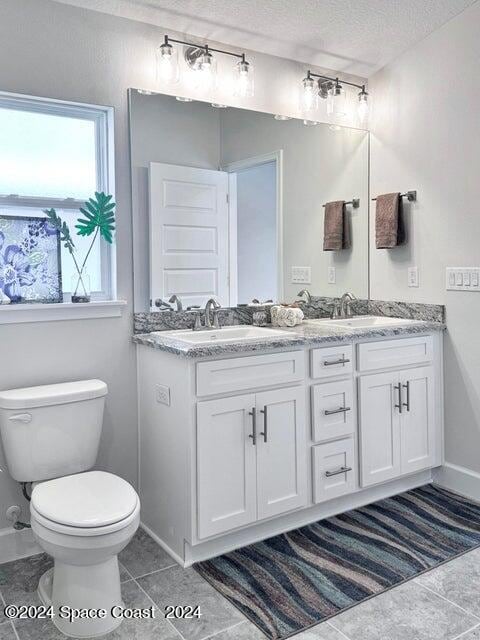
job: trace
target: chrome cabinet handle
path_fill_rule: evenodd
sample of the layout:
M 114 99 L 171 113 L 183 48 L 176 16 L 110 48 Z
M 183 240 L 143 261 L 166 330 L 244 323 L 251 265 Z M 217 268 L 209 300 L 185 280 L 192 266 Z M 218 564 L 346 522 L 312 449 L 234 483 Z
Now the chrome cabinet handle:
M 326 410 L 324 411 L 324 415 L 329 416 L 329 415 L 333 415 L 339 413 L 343 413 L 347 412 L 351 410 L 351 407 L 340 407 L 340 408 L 332 410 Z
M 252 416 L 252 432 L 253 433 L 248 436 L 252 439 L 252 443 L 255 447 L 257 440 L 257 436 L 256 415 L 256 409 L 257 408 L 253 407 L 251 412 L 249 412 L 249 415 Z
M 399 391 L 398 392 L 399 403 L 394 405 L 394 407 L 399 409 L 399 413 L 402 413 L 402 408 L 403 404 L 402 399 L 402 385 L 400 384 L 396 385 L 394 385 L 394 389 Z
M 333 471 L 326 471 L 325 474 L 326 477 L 330 477 L 334 476 L 351 471 L 352 471 L 352 467 L 344 467 L 343 465 L 340 469 Z
M 323 364 L 325 366 L 330 366 L 334 365 L 343 364 L 350 362 L 350 359 L 346 358 L 342 358 L 334 361 L 324 361 Z
M 259 434 L 263 436 L 265 442 L 266 444 L 268 440 L 268 436 L 267 411 L 267 405 L 265 405 L 263 409 L 259 412 L 263 414 L 264 420 L 264 430 Z
M 407 389 L 406 390 L 406 403 L 402 403 L 405 408 L 406 406 L 407 412 L 410 412 L 410 381 L 407 381 L 406 384 L 403 384 L 403 388 Z

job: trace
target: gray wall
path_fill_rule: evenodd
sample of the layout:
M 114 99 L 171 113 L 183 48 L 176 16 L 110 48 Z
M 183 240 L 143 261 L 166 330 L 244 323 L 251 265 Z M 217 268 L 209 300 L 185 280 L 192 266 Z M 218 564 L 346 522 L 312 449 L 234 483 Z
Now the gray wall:
M 237 227 L 238 303 L 249 303 L 254 297 L 262 301 L 269 299 L 278 300 L 277 291 L 277 261 L 275 257 L 277 249 L 276 170 L 276 163 L 267 163 L 237 172 Z
M 479 123 L 480 79 L 478 68 L 480 49 L 478 30 L 480 23 L 480 4 L 476 3 L 373 77 L 370 84 L 374 107 L 371 147 L 371 194 L 400 190 L 418 189 L 418 200 L 408 216 L 409 241 L 406 247 L 391 251 L 371 250 L 371 293 L 373 298 L 439 303 L 446 303 L 448 331 L 445 341 L 445 364 L 446 458 L 448 462 L 480 472 L 480 341 L 478 335 L 480 293 L 449 292 L 445 291 L 445 266 L 480 266 L 480 218 L 478 211 L 480 156 L 480 127 Z M 407 267 L 416 265 L 419 269 L 420 287 L 416 289 L 407 287 Z
M 368 297 L 368 135 L 364 132 L 352 129 L 333 130 L 326 124 L 306 128 L 299 120 L 279 121 L 267 114 L 253 114 L 244 110 L 224 110 L 221 115 L 222 123 L 222 165 L 283 149 L 283 176 L 284 292 L 286 300 L 294 299 L 299 289 L 299 284 L 291 284 L 291 266 L 312 266 L 312 284 L 308 286 L 315 295 L 336 296 L 350 289 L 359 297 Z M 324 202 L 341 199 L 350 200 L 354 197 L 361 199 L 360 209 L 350 209 L 353 241 L 351 251 L 323 252 Z M 328 266 L 336 266 L 336 285 L 327 284 Z

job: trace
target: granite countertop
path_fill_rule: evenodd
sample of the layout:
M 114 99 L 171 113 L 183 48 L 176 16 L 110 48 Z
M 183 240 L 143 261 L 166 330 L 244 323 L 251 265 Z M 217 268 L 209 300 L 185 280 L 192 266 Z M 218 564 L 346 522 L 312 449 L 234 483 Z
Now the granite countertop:
M 419 320 L 408 324 L 379 327 L 359 328 L 348 327 L 344 328 L 310 324 L 305 322 L 293 328 L 282 329 L 286 337 L 275 336 L 252 340 L 223 343 L 188 344 L 175 339 L 170 336 L 162 336 L 160 332 L 155 334 L 149 333 L 137 334 L 133 336 L 133 342 L 188 358 L 200 358 L 242 353 L 287 350 L 293 347 L 313 346 L 331 343 L 351 342 L 355 340 L 388 337 L 405 336 L 445 330 L 446 324 L 439 322 Z

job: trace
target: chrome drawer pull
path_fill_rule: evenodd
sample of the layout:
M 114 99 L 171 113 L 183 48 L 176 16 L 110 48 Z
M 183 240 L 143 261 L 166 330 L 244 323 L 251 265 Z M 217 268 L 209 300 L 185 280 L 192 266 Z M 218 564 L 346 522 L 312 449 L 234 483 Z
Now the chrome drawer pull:
M 344 413 L 349 411 L 352 409 L 349 407 L 340 407 L 340 408 L 333 410 L 325 410 L 324 413 L 326 416 L 333 415 L 339 413 Z
M 264 437 L 264 442 L 267 443 L 268 439 L 268 427 L 267 420 L 268 420 L 267 416 L 268 416 L 267 412 L 268 408 L 266 404 L 263 410 L 260 410 L 260 413 L 262 413 L 264 417 L 264 431 L 260 432 L 260 435 Z
M 410 383 L 408 380 L 405 385 L 404 383 L 403 386 L 406 390 L 406 403 L 403 403 L 403 406 L 406 407 L 407 412 L 410 412 Z
M 341 467 L 340 469 L 333 471 L 326 471 L 325 474 L 326 477 L 330 477 L 334 476 L 351 471 L 353 467 Z
M 342 358 L 334 361 L 324 361 L 323 364 L 325 366 L 329 366 L 342 364 L 349 363 L 350 361 L 350 359 L 346 358 Z
M 257 437 L 256 418 L 256 409 L 257 408 L 253 407 L 251 412 L 249 412 L 249 415 L 252 416 L 252 432 L 253 433 L 248 436 L 252 439 L 252 443 L 255 447 L 257 441 Z

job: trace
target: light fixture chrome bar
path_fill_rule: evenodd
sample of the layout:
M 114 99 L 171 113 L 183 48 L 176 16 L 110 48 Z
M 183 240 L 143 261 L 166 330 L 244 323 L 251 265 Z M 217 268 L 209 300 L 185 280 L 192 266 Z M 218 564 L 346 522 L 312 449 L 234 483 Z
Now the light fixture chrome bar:
M 321 74 L 317 74 L 309 70 L 307 72 L 307 78 L 314 78 L 321 79 L 332 82 L 336 84 L 344 84 L 355 87 L 361 90 L 365 91 L 365 84 L 362 85 L 344 80 L 337 77 L 332 77 Z
M 203 45 L 196 43 L 179 40 L 172 38 L 165 34 L 164 39 L 164 44 L 168 46 L 171 42 L 203 50 L 207 53 L 212 52 L 219 53 L 227 55 L 241 59 L 244 62 L 246 62 L 245 53 L 239 54 L 228 51 L 223 50 L 210 47 L 209 44 Z

